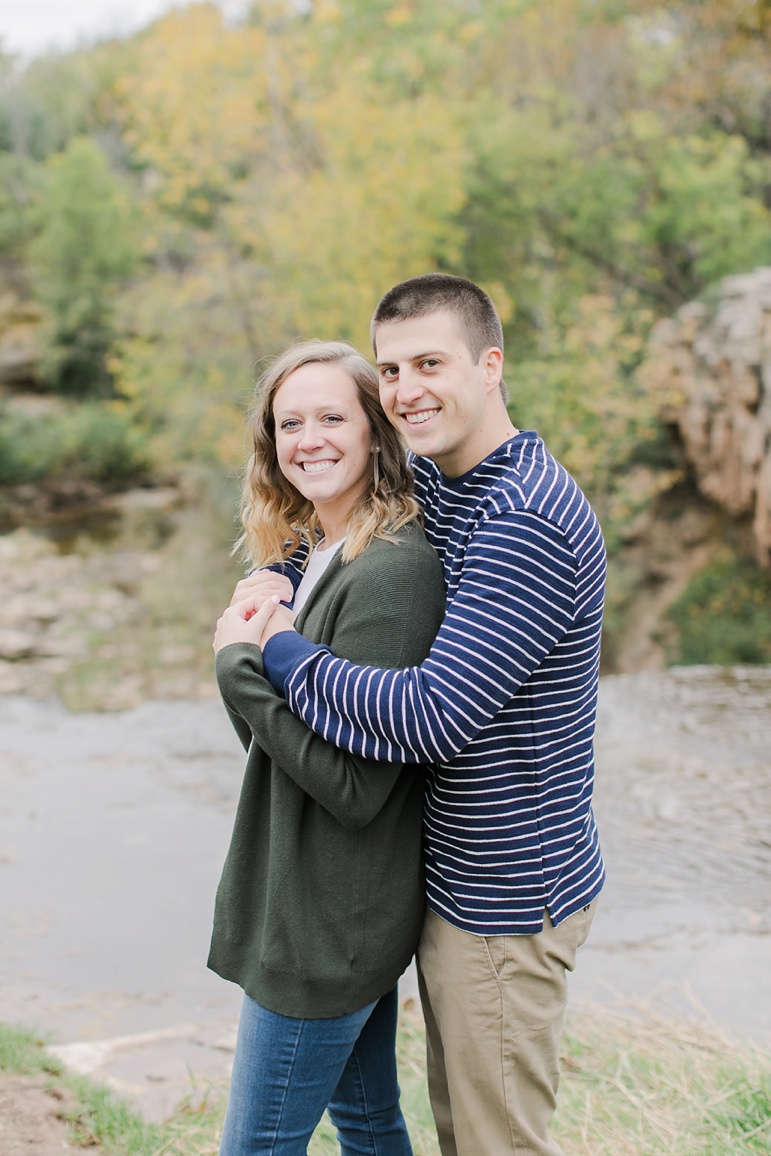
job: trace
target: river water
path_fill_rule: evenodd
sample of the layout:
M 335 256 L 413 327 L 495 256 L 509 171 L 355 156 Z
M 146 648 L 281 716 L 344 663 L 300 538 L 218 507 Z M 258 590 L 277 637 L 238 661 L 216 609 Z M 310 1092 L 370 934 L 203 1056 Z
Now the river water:
M 205 970 L 214 893 L 227 845 L 243 766 L 242 753 L 218 702 L 152 701 L 126 712 L 72 714 L 58 700 L 0 697 L 0 1019 L 43 1030 L 61 1045 L 69 1061 L 108 1080 L 157 1116 L 168 1109 L 192 1071 L 201 1079 L 223 1074 L 231 1053 L 240 993 Z M 582 950 L 572 984 L 574 1001 L 649 1001 L 657 1008 L 710 1016 L 730 1031 L 771 1044 L 771 668 L 687 668 L 602 679 L 598 725 L 596 807 L 609 876 L 589 942 Z M 414 997 L 414 978 L 408 973 L 402 994 Z
M 613 998 L 614 992 L 693 1012 L 698 1006 L 732 1031 L 771 1042 L 771 668 L 688 668 L 603 679 L 598 720 L 596 810 L 609 875 L 590 940 L 580 956 L 572 988 L 577 998 Z

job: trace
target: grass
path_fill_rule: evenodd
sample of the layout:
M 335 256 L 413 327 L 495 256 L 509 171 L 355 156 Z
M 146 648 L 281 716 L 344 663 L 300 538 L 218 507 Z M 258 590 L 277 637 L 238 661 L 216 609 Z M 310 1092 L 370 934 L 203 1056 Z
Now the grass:
M 66 1111 L 71 1133 L 68 1142 L 73 1146 L 87 1148 L 97 1145 L 106 1156 L 216 1156 L 224 1113 L 226 1088 L 214 1085 L 205 1085 L 194 1090 L 177 1108 L 173 1116 L 163 1124 L 149 1124 L 110 1091 L 90 1080 L 69 1073 L 46 1049 L 44 1042 L 35 1033 L 0 1023 L 0 1069 L 31 1076 L 44 1076 L 46 1087 L 52 1090 L 65 1089 L 74 1096 L 75 1104 Z M 439 1156 L 425 1087 L 423 1030 L 418 1020 L 405 1015 L 399 1038 L 400 1079 L 404 1105 L 416 1156 Z M 328 1153 L 340 1154 L 332 1124 L 325 1117 L 309 1145 L 309 1156 L 324 1156 Z
M 701 1021 L 671 1020 L 655 1014 L 647 1008 L 622 1014 L 604 1008 L 595 1014 L 579 1013 L 571 1018 L 563 1050 L 563 1076 L 555 1132 L 569 1156 L 695 1156 L 736 1156 L 771 1152 L 771 1055 L 763 1049 L 734 1041 Z
M 563 1050 L 563 1075 L 554 1132 L 569 1156 L 754 1156 L 771 1151 L 771 1053 L 747 1043 L 737 1043 L 701 1021 L 667 1019 L 644 1008 L 621 1013 L 602 1008 L 572 1013 Z M 0 1068 L 31 1075 L 45 1074 L 51 1087 L 64 1087 L 74 1093 L 78 1105 L 70 1111 L 73 1145 L 92 1146 L 96 1141 L 107 1156 L 216 1156 L 225 1098 L 223 1088 L 209 1087 L 196 1090 L 164 1125 L 147 1124 L 105 1089 L 66 1072 L 32 1033 L 0 1025 Z M 425 1089 L 423 1029 L 414 1015 L 402 1015 L 398 1045 L 403 1104 L 416 1156 L 440 1156 Z M 337 1156 L 339 1150 L 331 1125 L 324 1119 L 310 1142 L 309 1156 Z
M 124 1156 L 149 1156 L 160 1151 L 163 1141 L 162 1128 L 145 1123 L 125 1104 L 103 1087 L 67 1072 L 61 1063 L 46 1051 L 43 1041 L 30 1032 L 0 1023 L 0 1069 L 34 1077 L 45 1076 L 45 1087 L 55 1093 L 63 1089 L 71 1093 L 62 1111 L 69 1126 L 69 1142 L 72 1146 L 87 1148 L 101 1143 L 104 1152 Z M 187 1150 L 179 1149 L 180 1155 Z

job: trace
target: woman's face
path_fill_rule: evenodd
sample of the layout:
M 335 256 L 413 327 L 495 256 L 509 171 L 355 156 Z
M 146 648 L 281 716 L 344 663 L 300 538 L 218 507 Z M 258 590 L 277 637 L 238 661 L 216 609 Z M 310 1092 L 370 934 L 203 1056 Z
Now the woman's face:
M 337 364 L 310 363 L 300 367 L 287 376 L 276 392 L 273 403 L 277 457 L 280 470 L 290 483 L 313 504 L 326 535 L 343 536 L 350 511 L 369 485 L 372 474 L 372 440 L 367 419 L 359 400 L 356 386 L 346 371 Z

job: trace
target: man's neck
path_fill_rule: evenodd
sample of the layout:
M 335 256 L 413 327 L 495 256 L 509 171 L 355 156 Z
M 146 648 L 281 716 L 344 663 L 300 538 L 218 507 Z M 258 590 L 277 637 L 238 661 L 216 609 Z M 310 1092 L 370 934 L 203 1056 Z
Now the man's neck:
M 444 475 L 449 478 L 460 477 L 472 471 L 510 440 L 518 435 L 520 431 L 511 423 L 507 415 L 502 438 L 500 428 L 496 434 L 479 443 L 475 446 L 476 452 L 473 456 L 463 457 L 459 460 L 454 458 L 443 461 L 439 458 L 433 459 Z

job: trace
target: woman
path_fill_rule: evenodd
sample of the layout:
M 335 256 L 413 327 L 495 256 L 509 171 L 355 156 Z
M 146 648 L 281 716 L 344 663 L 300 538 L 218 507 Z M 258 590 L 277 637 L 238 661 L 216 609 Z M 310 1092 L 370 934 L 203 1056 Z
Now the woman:
M 400 440 L 381 412 L 376 373 L 353 348 L 342 343 L 307 342 L 290 348 L 268 369 L 260 384 L 252 416 L 253 448 L 242 501 L 243 544 L 259 572 L 243 582 L 218 624 L 214 642 L 219 690 L 249 757 L 232 838 L 217 896 L 209 967 L 245 990 L 220 1156 L 305 1153 L 311 1134 L 327 1107 L 345 1153 L 408 1156 L 412 1151 L 399 1105 L 395 1058 L 396 984 L 417 946 L 424 910 L 421 850 L 423 779 L 421 768 L 357 759 L 321 740 L 294 717 L 263 675 L 262 658 L 248 615 L 268 596 L 287 598 L 287 575 L 302 576 L 293 598 L 297 629 L 352 659 L 392 667 L 418 664 L 427 653 L 443 614 L 443 585 L 439 560 L 424 539 Z

